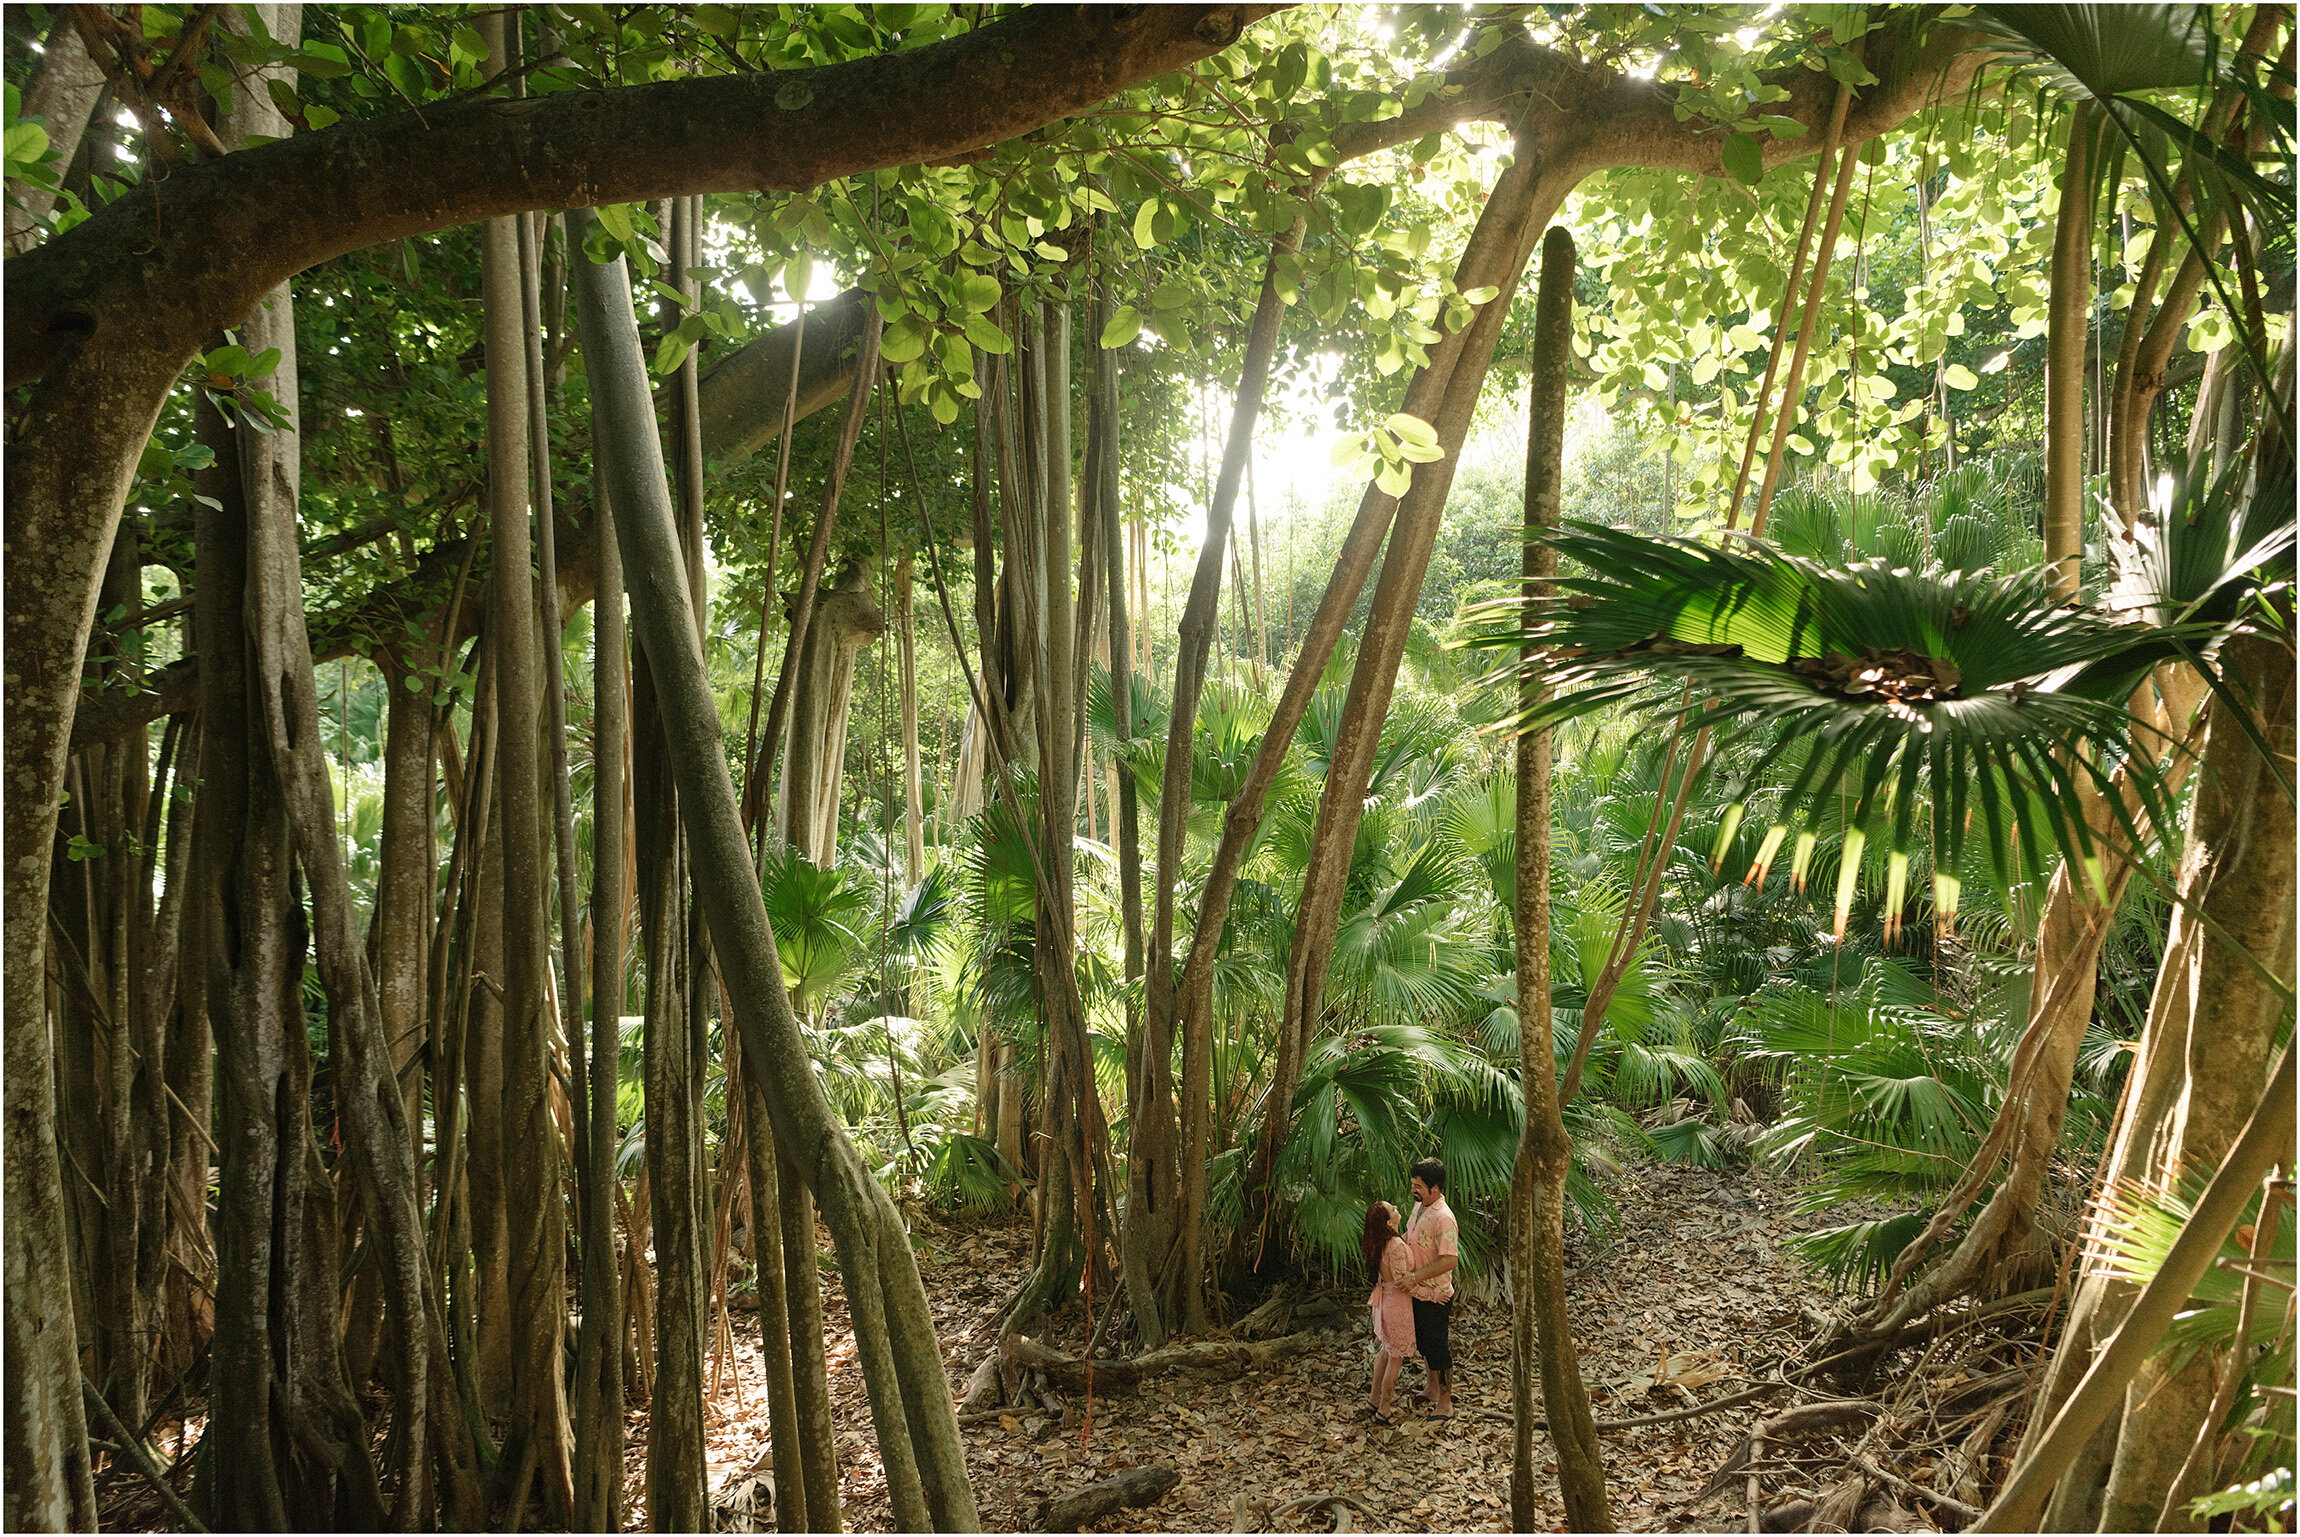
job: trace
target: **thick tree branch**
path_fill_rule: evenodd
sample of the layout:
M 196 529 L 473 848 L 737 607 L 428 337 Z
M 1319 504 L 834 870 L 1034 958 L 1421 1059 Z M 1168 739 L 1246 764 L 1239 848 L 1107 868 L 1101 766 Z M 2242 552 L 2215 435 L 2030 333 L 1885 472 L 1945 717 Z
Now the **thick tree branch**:
M 711 77 L 521 99 L 481 99 L 340 125 L 223 157 L 139 186 L 72 231 L 11 262 L 6 301 L 6 386 L 37 378 L 71 347 L 163 346 L 181 352 L 245 315 L 260 295 L 315 263 L 387 240 L 524 211 L 756 189 L 806 190 L 839 175 L 931 160 L 1016 137 L 1226 47 L 1273 6 L 1036 6 L 939 45 L 814 69 Z

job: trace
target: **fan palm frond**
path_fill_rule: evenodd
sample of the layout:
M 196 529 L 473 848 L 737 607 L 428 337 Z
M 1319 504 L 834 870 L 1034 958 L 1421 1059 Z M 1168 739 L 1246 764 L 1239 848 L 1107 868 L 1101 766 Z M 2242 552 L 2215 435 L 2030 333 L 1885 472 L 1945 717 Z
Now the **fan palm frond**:
M 2294 135 L 2289 101 L 2291 66 L 2227 47 L 2214 28 L 2211 8 L 2195 5 L 2133 4 L 1983 4 L 1966 25 L 1989 39 L 1987 50 L 2065 99 L 2096 102 L 2144 174 L 2158 209 L 2202 258 L 2208 280 L 2239 335 L 2240 353 L 2269 402 L 2262 423 L 2288 439 L 2289 389 L 2268 367 L 2268 336 L 2259 335 L 2245 307 L 2234 301 L 2215 241 L 2201 239 L 2198 224 L 2214 211 L 2226 217 L 2249 217 L 2287 241 L 2295 216 L 2295 190 L 2289 178 L 2265 175 L 2240 145 L 2221 142 L 2167 108 L 2164 93 L 2186 98 L 2199 117 L 2205 96 L 2216 87 L 2231 87 L 2250 105 L 2250 124 L 2268 138 L 2263 163 L 2290 165 Z M 2174 176 L 2184 176 L 2196 202 L 2191 211 L 2174 194 Z M 2177 171 L 2166 154 L 2174 143 L 2183 149 Z
M 2131 1286 L 2145 1286 L 2158 1274 L 2214 1172 L 2197 1168 L 2168 1190 L 2146 1190 L 2128 1185 L 2104 1192 L 2094 1211 L 2087 1239 L 2092 1258 Z M 2174 1372 L 2205 1346 L 2223 1346 L 2236 1338 L 2236 1315 L 2245 1290 L 2245 1270 L 2252 1267 L 2252 1251 L 2246 1241 L 2261 1213 L 2261 1194 L 2254 1192 L 2234 1230 L 2220 1246 L 2220 1262 L 2207 1265 L 2185 1307 L 2164 1337 L 2163 1349 L 2174 1354 Z M 2263 1257 L 2279 1275 L 2291 1275 L 2293 1228 L 2292 1222 L 2277 1222 L 2274 1241 Z M 2248 1345 L 2258 1349 L 2283 1331 L 2286 1308 L 2257 1308 Z
M 794 1008 L 804 1017 L 818 1008 L 867 948 L 856 926 L 870 912 L 871 893 L 852 884 L 845 869 L 819 869 L 795 849 L 770 850 L 760 867 L 762 893 Z
M 938 865 L 902 898 L 893 916 L 889 937 L 894 955 L 910 961 L 921 960 L 942 944 L 957 920 L 960 904 L 949 867 Z
M 1483 871 L 1497 905 L 1505 915 L 1514 911 L 1516 879 L 1516 774 L 1506 770 L 1460 783 L 1448 795 L 1440 824 L 1445 835 L 1459 845 Z
M 1561 720 L 1621 701 L 1658 713 L 1673 707 L 1679 686 L 1693 684 L 1729 748 L 1748 741 L 1760 748 L 1756 767 L 1729 787 L 1724 837 L 1737 832 L 1751 783 L 1793 750 L 1805 753 L 1751 874 L 1760 881 L 1783 841 L 1797 833 L 1792 872 L 1801 885 L 1820 818 L 1833 812 L 1846 819 L 1835 908 L 1841 938 L 1867 840 L 1881 834 L 1886 846 L 1887 912 L 1899 911 L 1921 812 L 1929 810 L 1937 915 L 1953 922 L 1959 889 L 1953 876 L 1973 821 L 1983 823 L 1997 870 L 2011 880 L 2015 849 L 2032 872 L 2053 852 L 2097 876 L 2098 854 L 2078 796 L 2081 780 L 2105 787 L 2112 763 L 2125 760 L 2153 825 L 2171 825 L 2160 751 L 2123 707 L 2167 631 L 2137 631 L 2059 606 L 2048 573 L 1927 575 L 1871 563 L 1836 569 L 1739 540 L 1723 549 L 1575 523 L 1552 541 L 1590 574 L 1560 580 L 1561 595 L 1538 610 L 1558 697 L 1538 718 Z M 2139 843 L 2137 823 L 2117 806 L 2127 840 Z

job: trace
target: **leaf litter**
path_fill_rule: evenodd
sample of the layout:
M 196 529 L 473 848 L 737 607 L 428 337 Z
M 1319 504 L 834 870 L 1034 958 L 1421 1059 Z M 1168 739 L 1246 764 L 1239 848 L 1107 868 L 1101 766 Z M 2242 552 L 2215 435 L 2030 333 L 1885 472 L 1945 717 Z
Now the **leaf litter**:
M 1511 1450 L 1509 1301 L 1497 1279 L 1473 1277 L 1459 1289 L 1453 1326 L 1457 1415 L 1450 1423 L 1428 1419 L 1417 1360 L 1409 1360 L 1398 1389 L 1408 1417 L 1394 1429 L 1374 1423 L 1367 1404 L 1372 1347 L 1361 1285 L 1328 1292 L 1336 1314 L 1305 1298 L 1297 1309 L 1333 1325 L 1313 1346 L 1260 1373 L 1177 1372 L 1125 1393 L 1095 1393 L 1089 1429 L 1080 1395 L 1070 1394 L 1059 1423 L 1045 1410 L 1011 1406 L 961 1423 L 970 1475 L 985 1528 L 1019 1530 L 1036 1504 L 1155 1460 L 1174 1463 L 1182 1482 L 1154 1506 L 1118 1512 L 1094 1529 L 1159 1531 L 1508 1530 Z M 1842 1216 L 1797 1214 L 1795 1185 L 1760 1171 L 1635 1162 L 1613 1185 L 1622 1221 L 1605 1237 L 1569 1233 L 1567 1282 L 1578 1350 L 1598 1421 L 1639 1419 L 1716 1401 L 1797 1362 L 1835 1301 L 1828 1283 L 1790 1249 L 1791 1238 Z M 1623 1531 L 1746 1529 L 1742 1476 L 1712 1494 L 1713 1473 L 1745 1449 L 1753 1425 L 1786 1406 L 1779 1395 L 1672 1422 L 1605 1431 L 1601 1437 L 1614 1518 Z M 913 1233 L 954 1398 L 997 1342 L 992 1332 L 1028 1269 L 1028 1226 L 919 1222 Z M 851 1532 L 894 1530 L 838 1274 L 824 1268 L 824 1303 L 843 1513 Z M 706 1412 L 713 1503 L 771 1461 L 756 1312 L 733 1315 L 734 1358 Z M 644 1408 L 630 1417 L 626 1529 L 644 1528 Z M 1536 1442 L 1541 1524 L 1564 1528 L 1547 1435 Z M 1040 1342 L 1076 1354 L 1086 1337 L 1083 1306 L 1066 1308 Z M 1770 1473 L 1765 1498 L 1784 1493 Z

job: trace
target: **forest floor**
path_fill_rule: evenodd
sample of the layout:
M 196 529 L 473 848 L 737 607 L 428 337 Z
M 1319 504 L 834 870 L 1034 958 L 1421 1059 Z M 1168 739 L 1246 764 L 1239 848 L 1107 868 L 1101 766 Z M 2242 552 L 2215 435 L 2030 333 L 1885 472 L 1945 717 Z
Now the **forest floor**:
M 963 1426 L 972 1482 L 986 1529 L 1021 1529 L 1033 1504 L 1154 1460 L 1174 1463 L 1182 1482 L 1159 1502 L 1100 1522 L 1103 1529 L 1164 1531 L 1332 1530 L 1330 1511 L 1287 1504 L 1324 1493 L 1348 1494 L 1379 1518 L 1356 1517 L 1358 1530 L 1506 1530 L 1511 1451 L 1509 1306 L 1500 1296 L 1461 1295 L 1453 1324 L 1458 1416 L 1432 1421 L 1422 1403 L 1394 1430 L 1374 1424 L 1367 1407 L 1370 1333 L 1361 1286 L 1334 1298 L 1345 1306 L 1339 1326 L 1312 1348 L 1261 1374 L 1179 1373 L 1094 1400 L 1090 1433 L 1046 1419 L 1017 1409 Z M 1832 1293 L 1787 1245 L 1791 1237 L 1843 1215 L 1797 1215 L 1795 1186 L 1749 1170 L 1634 1164 L 1611 1186 L 1622 1220 L 1604 1240 L 1569 1234 L 1568 1277 L 1581 1360 L 1599 1421 L 1638 1418 L 1714 1399 L 1801 1353 Z M 1685 1420 L 1603 1434 L 1614 1516 L 1623 1530 L 1678 1531 L 1745 1527 L 1740 1482 L 1704 1502 L 1699 1495 L 1768 1405 L 1761 1401 Z M 1027 1268 L 1029 1227 L 1020 1224 L 924 1227 L 915 1237 L 955 1395 L 995 1342 L 991 1332 Z M 851 1532 L 894 1529 L 841 1291 L 826 1268 L 826 1305 L 844 1517 Z M 755 1312 L 734 1315 L 735 1369 L 713 1407 L 709 1462 L 714 1501 L 766 1458 L 767 1429 Z M 631 1426 L 627 1505 L 633 1530 L 644 1528 L 644 1413 Z M 1076 1352 L 1085 1332 L 1073 1308 L 1045 1343 Z M 1551 1525 L 1564 1525 L 1553 1482 L 1546 1483 L 1542 1509 Z M 1419 1361 L 1409 1360 L 1399 1393 L 1420 1387 Z
M 1453 1326 L 1458 1414 L 1448 1422 L 1429 1419 L 1414 1359 L 1399 1386 L 1409 1417 L 1395 1429 L 1375 1424 L 1368 1409 L 1370 1329 L 1361 1285 L 1332 1292 L 1323 1335 L 1264 1371 L 1178 1371 L 1128 1392 L 1096 1393 L 1089 1427 L 1074 1394 L 1063 1422 L 1021 1408 L 970 1416 L 961 1428 L 984 1529 L 1022 1530 L 1037 1503 L 1154 1461 L 1174 1464 L 1181 1482 L 1156 1503 L 1099 1521 L 1099 1530 L 1192 1531 L 1334 1531 L 1336 1515 L 1313 1496 L 1350 1496 L 1354 1531 L 1507 1530 L 1511 1447 L 1509 1306 L 1497 1289 L 1472 1283 L 1459 1292 Z M 1599 1422 L 1633 1420 L 1716 1401 L 1801 1359 L 1834 1294 L 1788 1245 L 1796 1235 L 1849 1216 L 1843 1209 L 1800 1216 L 1796 1184 L 1754 1171 L 1639 1162 L 1609 1183 L 1621 1220 L 1602 1240 L 1569 1230 L 1567 1281 L 1582 1366 Z M 1978 1503 L 2020 1418 L 2004 1407 L 2042 1343 L 1984 1330 L 1985 1338 L 1884 1371 L 1883 1417 L 1855 1451 L 1903 1470 Z M 1779 1398 L 1601 1434 L 1614 1520 L 1622 1531 L 1746 1530 L 1743 1477 L 1711 1483 L 1761 1417 L 1786 1406 Z M 993 1330 L 1028 1269 L 1027 1223 L 923 1223 L 914 1236 L 955 1396 L 996 1342 Z M 770 1459 L 756 1311 L 731 1313 L 732 1352 L 706 1401 L 708 1478 L 719 1531 L 771 1530 L 771 1516 L 740 1508 Z M 822 1271 L 844 1524 L 855 1533 L 895 1528 L 837 1271 Z M 1848 1461 L 1839 1448 L 1769 1465 L 1769 1530 L 1811 1516 Z M 174 1525 L 146 1484 L 100 1455 L 97 1488 L 103 1530 L 155 1531 Z M 1837 1486 L 1839 1526 L 1926 1532 L 1940 1501 L 1897 1507 L 1877 1481 Z M 626 1530 L 646 1530 L 644 1406 L 626 1425 Z M 1073 1306 L 1041 1342 L 1070 1353 L 1084 1348 L 1083 1309 Z M 1541 1439 L 1542 1524 L 1564 1528 L 1546 1437 Z M 202 1404 L 161 1428 L 162 1447 L 205 1430 Z M 1948 1451 L 1975 1420 L 1962 1465 Z

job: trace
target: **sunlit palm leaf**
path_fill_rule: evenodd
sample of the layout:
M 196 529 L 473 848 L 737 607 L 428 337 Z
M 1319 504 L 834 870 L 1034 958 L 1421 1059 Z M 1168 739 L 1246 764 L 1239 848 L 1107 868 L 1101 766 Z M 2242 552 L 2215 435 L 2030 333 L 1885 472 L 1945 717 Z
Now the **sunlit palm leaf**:
M 1561 596 L 1539 609 L 1557 699 L 1538 718 L 1554 722 L 1622 701 L 1659 713 L 1690 683 L 1722 732 L 1720 754 L 1746 740 L 1761 748 L 1755 770 L 1727 792 L 1737 805 L 1784 754 L 1803 752 L 1803 765 L 1781 797 L 1778 830 L 1758 860 L 1758 879 L 1788 834 L 1798 834 L 1792 868 L 1801 881 L 1821 817 L 1844 816 L 1846 863 L 1835 894 L 1840 937 L 1853 893 L 1852 876 L 1872 838 L 1885 843 L 1889 912 L 1897 909 L 1921 815 L 1929 810 L 1937 912 L 1953 920 L 1958 892 L 1949 878 L 1976 823 L 2007 881 L 2015 851 L 2032 871 L 2050 851 L 2095 871 L 2098 852 L 2078 799 L 2082 780 L 2105 786 L 2113 760 L 2131 755 L 2141 800 L 2156 825 L 2170 825 L 2158 741 L 2145 739 L 2122 705 L 2165 633 L 2129 629 L 2059 606 L 2047 575 L 1922 574 L 1872 563 L 1837 569 L 1740 541 L 1721 548 L 1574 523 L 1553 542 L 1588 573 L 1560 580 Z M 2129 844 L 2142 841 L 2128 816 L 2121 831 Z M 1739 816 L 1727 815 L 1724 837 L 1738 830 Z

